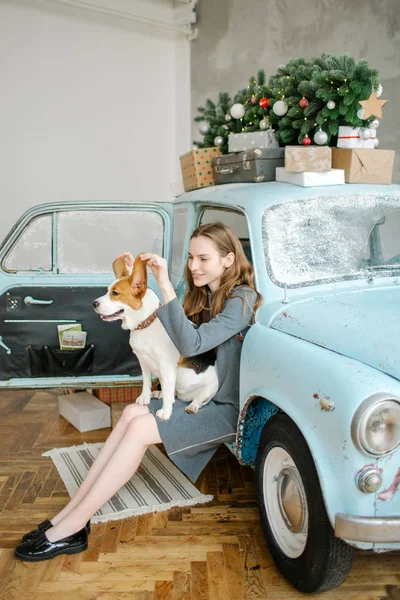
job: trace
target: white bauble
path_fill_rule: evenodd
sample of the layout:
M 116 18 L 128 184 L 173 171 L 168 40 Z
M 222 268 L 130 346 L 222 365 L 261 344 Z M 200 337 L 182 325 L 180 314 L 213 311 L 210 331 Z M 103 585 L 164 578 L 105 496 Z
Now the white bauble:
M 365 128 L 360 128 L 359 133 L 359 135 L 360 139 L 365 140 L 366 140 L 370 139 L 372 132 L 368 127 L 363 127 Z
M 380 84 L 379 84 L 376 92 L 375 93 L 378 98 L 382 95 L 383 91 L 382 85 Z
M 228 112 L 225 116 L 225 119 L 227 122 L 231 121 L 232 118 L 230 114 Z
M 214 142 L 215 146 L 221 146 L 224 142 L 224 140 L 222 136 L 217 136 L 214 138 Z
M 274 102 L 272 109 L 274 113 L 278 116 L 282 116 L 285 115 L 288 110 L 288 106 L 286 102 L 282 100 L 281 100 Z
M 315 133 L 313 140 L 318 145 L 325 145 L 328 139 L 328 135 L 321 129 Z
M 380 123 L 379 119 L 375 119 L 369 123 L 369 127 L 373 129 L 377 129 L 379 127 Z
M 329 110 L 333 110 L 336 106 L 336 103 L 333 101 L 331 100 L 327 102 L 327 105 L 326 105 Z
M 200 134 L 205 135 L 209 133 L 210 131 L 210 124 L 207 122 L 201 122 L 199 125 L 198 130 Z
M 264 130 L 268 128 L 268 121 L 267 121 L 263 119 L 262 119 L 259 124 L 260 128 L 260 129 Z
M 379 139 L 376 137 L 374 141 L 374 148 L 378 148 L 379 146 Z
M 366 108 L 362 107 L 357 111 L 357 117 L 362 120 L 363 120 L 365 115 L 365 109 Z
M 243 105 L 244 104 L 236 103 L 231 107 L 230 112 L 231 116 L 236 119 L 239 119 L 243 117 L 245 113 L 245 109 Z

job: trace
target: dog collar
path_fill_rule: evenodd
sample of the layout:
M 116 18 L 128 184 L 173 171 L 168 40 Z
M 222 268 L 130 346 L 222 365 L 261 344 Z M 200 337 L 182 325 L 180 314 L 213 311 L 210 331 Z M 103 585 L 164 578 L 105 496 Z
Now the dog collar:
M 162 306 L 160 303 L 159 305 L 155 311 L 146 319 L 139 324 L 134 330 L 141 330 L 146 328 L 150 326 L 154 321 L 157 317 L 157 313 L 158 309 Z

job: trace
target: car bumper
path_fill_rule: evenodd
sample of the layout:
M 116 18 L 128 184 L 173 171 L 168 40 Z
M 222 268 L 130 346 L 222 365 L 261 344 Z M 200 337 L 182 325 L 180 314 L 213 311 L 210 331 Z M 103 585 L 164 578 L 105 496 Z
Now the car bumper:
M 335 517 L 335 535 L 344 540 L 365 542 L 382 543 L 393 543 L 400 542 L 400 517 L 363 517 L 338 513 Z

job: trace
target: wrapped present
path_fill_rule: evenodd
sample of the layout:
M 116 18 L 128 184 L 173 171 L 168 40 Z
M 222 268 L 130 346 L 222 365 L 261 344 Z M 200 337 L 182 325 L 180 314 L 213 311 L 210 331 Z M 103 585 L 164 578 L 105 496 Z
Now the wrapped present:
M 375 149 L 354 149 L 332 148 L 332 163 L 334 168 L 345 170 L 345 181 L 348 183 L 382 183 L 390 184 L 392 181 L 392 175 L 395 155 L 395 151 L 391 150 Z
M 142 391 L 142 381 L 140 380 L 130 387 L 118 387 L 98 388 L 93 390 L 93 395 L 95 396 L 104 403 L 110 406 L 113 403 L 130 403 L 135 402 Z M 156 379 L 153 380 L 152 391 L 156 391 L 160 382 Z
M 345 184 L 344 170 L 340 169 L 333 169 L 323 172 L 289 172 L 284 167 L 276 168 L 276 181 L 291 183 L 297 185 L 304 187 L 335 185 Z
M 332 167 L 331 148 L 327 146 L 285 146 L 285 167 L 288 172 L 319 172 L 330 171 Z
M 185 191 L 189 191 L 208 186 L 215 185 L 215 181 L 211 161 L 213 156 L 221 153 L 219 146 L 208 148 L 198 149 L 190 151 L 180 156 L 180 159 L 182 175 Z
M 275 167 L 283 166 L 284 160 L 284 148 L 270 148 L 266 149 L 255 149 L 249 151 L 218 156 L 213 157 L 212 162 L 216 184 L 244 182 L 250 182 L 275 181 Z
M 349 126 L 339 126 L 338 134 L 337 147 L 340 148 L 361 148 L 374 149 L 375 145 L 376 133 L 376 129 L 371 129 L 371 137 L 366 140 L 360 138 L 360 128 L 353 128 Z
M 278 148 L 279 144 L 275 137 L 275 133 L 273 129 L 269 129 L 262 131 L 234 134 L 229 134 L 228 141 L 229 152 L 236 152 L 245 151 L 257 148 L 259 149 Z

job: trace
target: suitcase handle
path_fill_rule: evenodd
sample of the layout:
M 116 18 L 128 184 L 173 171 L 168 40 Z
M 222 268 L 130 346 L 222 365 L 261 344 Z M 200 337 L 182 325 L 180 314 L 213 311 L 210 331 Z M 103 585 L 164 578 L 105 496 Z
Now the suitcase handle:
M 218 174 L 231 174 L 235 173 L 238 169 L 239 167 L 238 165 L 234 165 L 223 167 L 221 167 L 218 163 L 215 168 L 215 172 Z

